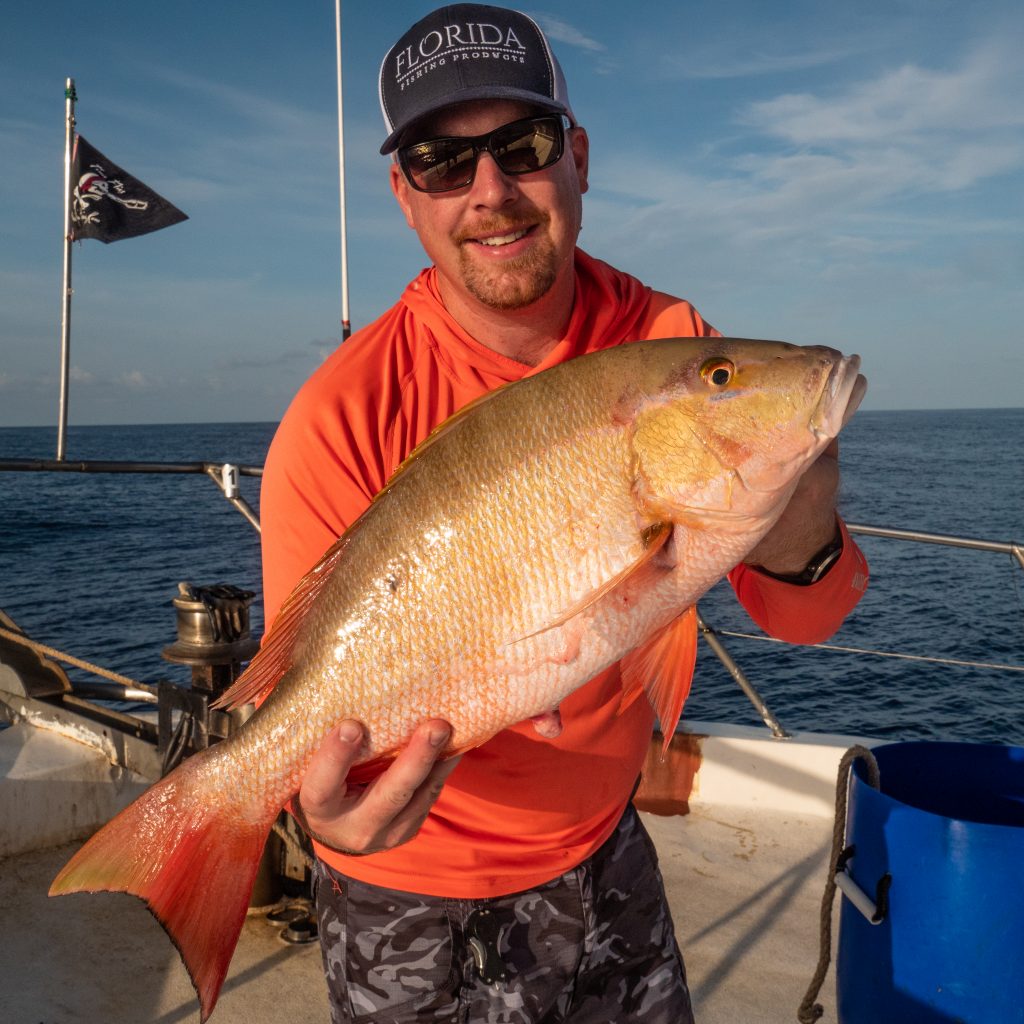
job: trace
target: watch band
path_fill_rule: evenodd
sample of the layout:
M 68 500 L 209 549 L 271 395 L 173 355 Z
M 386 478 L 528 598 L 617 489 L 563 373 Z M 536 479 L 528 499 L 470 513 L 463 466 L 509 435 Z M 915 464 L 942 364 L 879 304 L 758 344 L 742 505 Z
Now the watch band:
M 795 574 L 785 574 L 775 573 L 761 567 L 757 570 L 771 577 L 784 582 L 803 586 L 807 586 L 817 582 L 822 579 L 839 559 L 843 550 L 842 533 L 837 529 L 836 534 L 830 542 L 813 556 L 802 572 Z

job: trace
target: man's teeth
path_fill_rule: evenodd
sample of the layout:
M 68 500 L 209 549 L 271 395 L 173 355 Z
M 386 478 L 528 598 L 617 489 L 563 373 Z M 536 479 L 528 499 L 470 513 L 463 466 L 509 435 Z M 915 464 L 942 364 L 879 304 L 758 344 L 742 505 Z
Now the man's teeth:
M 506 235 L 498 236 L 493 236 L 479 239 L 480 244 L 495 246 L 509 244 L 523 237 L 528 233 L 527 229 L 523 229 Z

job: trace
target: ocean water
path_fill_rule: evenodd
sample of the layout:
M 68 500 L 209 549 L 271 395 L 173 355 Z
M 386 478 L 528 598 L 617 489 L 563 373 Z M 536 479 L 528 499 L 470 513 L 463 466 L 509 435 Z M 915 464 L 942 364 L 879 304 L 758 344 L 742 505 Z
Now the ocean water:
M 262 630 L 259 539 L 255 531 L 206 477 L 0 472 L 0 606 L 34 638 L 146 683 L 168 678 L 186 684 L 189 670 L 161 660 L 160 650 L 175 640 L 174 598 L 179 580 L 196 584 L 229 583 L 257 592 L 251 616 L 254 635 Z M 1005 410 L 859 413 L 843 434 L 841 511 L 850 522 L 1024 543 L 1024 409 Z M 726 645 L 785 727 L 886 737 L 1024 743 L 1024 673 L 891 659 L 726 637 Z M 863 537 L 859 541 L 871 565 L 870 590 L 831 644 L 932 657 L 1024 666 L 1024 571 L 1009 556 Z M 200 461 L 261 465 L 273 434 L 274 423 L 70 427 L 67 460 Z M 758 724 L 760 719 L 711 651 L 702 644 L 686 717 Z M 0 428 L 0 457 L 54 458 L 56 432 L 50 428 Z M 716 629 L 757 634 L 726 583 L 708 593 L 699 608 Z M 242 495 L 258 509 L 258 478 L 242 478 Z

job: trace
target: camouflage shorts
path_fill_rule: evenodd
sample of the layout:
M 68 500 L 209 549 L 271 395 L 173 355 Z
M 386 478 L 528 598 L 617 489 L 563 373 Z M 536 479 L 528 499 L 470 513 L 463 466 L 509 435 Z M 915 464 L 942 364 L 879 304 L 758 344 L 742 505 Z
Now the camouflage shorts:
M 623 1024 L 693 1024 L 689 995 L 654 849 L 632 805 L 611 837 L 592 857 L 577 868 L 533 890 L 483 901 L 437 898 L 372 886 L 344 876 L 318 861 L 313 877 L 333 1024 L 412 1024 L 419 1021 L 458 1024 Z M 482 978 L 502 974 L 503 980 Z

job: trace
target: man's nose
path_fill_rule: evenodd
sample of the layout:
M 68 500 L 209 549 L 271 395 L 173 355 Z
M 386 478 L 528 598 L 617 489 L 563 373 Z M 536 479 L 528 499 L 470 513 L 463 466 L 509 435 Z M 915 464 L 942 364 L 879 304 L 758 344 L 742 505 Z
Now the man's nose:
M 515 199 L 518 193 L 518 187 L 513 177 L 504 173 L 489 152 L 485 151 L 478 155 L 474 179 L 471 185 L 470 197 L 473 204 L 493 208 L 499 207 Z

